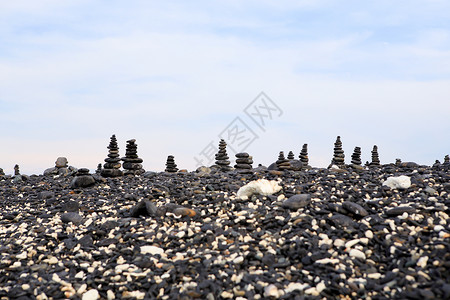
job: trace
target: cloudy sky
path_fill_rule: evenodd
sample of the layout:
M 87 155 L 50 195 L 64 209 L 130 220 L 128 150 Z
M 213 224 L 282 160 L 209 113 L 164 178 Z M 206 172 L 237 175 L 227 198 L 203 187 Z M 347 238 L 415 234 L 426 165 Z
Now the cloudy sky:
M 106 156 L 110 136 L 116 133 L 122 157 L 127 139 L 136 139 L 145 170 L 162 171 L 168 154 L 172 154 L 180 168 L 195 169 L 199 161 L 205 162 L 211 158 L 211 145 L 217 147 L 220 137 L 226 137 L 235 151 L 248 151 L 257 163 L 268 165 L 276 159 L 279 151 L 294 151 L 297 157 L 303 144 L 308 143 L 310 162 L 313 166 L 326 167 L 331 161 L 335 136 L 341 136 L 348 164 L 355 145 L 362 147 L 362 161 L 370 160 L 370 152 L 374 144 L 378 145 L 382 163 L 394 162 L 396 158 L 428 165 L 450 153 L 450 2 L 445 0 L 373 1 L 301 0 L 293 1 L 156 1 L 18 0 L 0 2 L 0 166 L 8 174 L 12 174 L 14 164 L 18 163 L 25 174 L 39 174 L 53 165 L 58 155 L 67 157 L 70 165 L 94 169 Z

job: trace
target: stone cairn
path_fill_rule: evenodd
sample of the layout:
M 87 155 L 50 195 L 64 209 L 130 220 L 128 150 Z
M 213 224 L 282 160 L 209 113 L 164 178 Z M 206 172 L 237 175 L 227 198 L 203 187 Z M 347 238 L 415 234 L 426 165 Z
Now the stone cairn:
M 76 168 L 72 166 L 68 166 L 68 161 L 66 157 L 58 157 L 56 161 L 55 162 L 55 167 L 46 169 L 44 172 L 44 175 L 59 175 L 66 176 L 75 174 L 78 170 Z
M 234 167 L 237 170 L 241 172 L 251 172 L 252 168 L 252 162 L 253 164 L 252 156 L 245 152 L 241 152 L 243 153 L 238 153 L 234 156 L 236 156 L 236 163 Z
M 14 176 L 18 176 L 22 174 L 20 174 L 19 166 L 17 163 L 14 167 Z
M 358 168 L 361 167 L 362 162 L 361 161 L 361 149 L 360 147 L 356 147 L 355 146 L 354 151 L 351 157 L 351 161 L 352 167 Z
M 308 150 L 307 148 L 308 144 L 304 144 L 300 153 L 299 158 L 302 163 L 304 167 L 308 166 L 309 161 L 308 154 Z
M 377 145 L 375 145 L 374 144 L 373 149 L 371 152 L 371 156 L 372 160 L 370 164 L 370 166 L 380 166 L 380 162 L 379 158 L 378 149 Z
M 333 165 L 335 165 L 339 167 L 344 167 L 345 165 L 345 160 L 344 162 L 345 157 L 344 152 L 342 148 L 342 143 L 340 137 L 341 136 L 337 136 L 336 143 L 335 141 L 334 148 L 334 156 L 331 163 Z
M 122 174 L 124 173 L 120 170 L 121 164 L 121 159 L 119 156 L 119 148 L 117 142 L 116 136 L 113 134 L 110 139 L 110 142 L 108 147 L 109 151 L 108 157 L 104 160 L 105 162 L 102 169 L 100 164 L 100 174 L 104 177 L 116 177 L 124 175 Z
M 167 159 L 165 172 L 174 173 L 176 173 L 178 170 L 176 163 L 175 165 L 174 157 L 173 155 L 169 155 Z
M 100 163 L 97 165 L 97 169 L 96 169 L 95 173 L 100 175 L 102 170 L 102 164 Z
M 227 144 L 226 144 L 225 140 L 221 139 L 219 143 L 219 150 L 217 154 L 215 156 L 216 161 L 215 164 L 223 171 L 229 171 L 231 170 L 229 158 L 227 154 L 226 149 Z
M 125 158 L 124 156 L 122 159 L 123 163 L 123 166 L 124 170 L 125 168 L 124 175 L 140 175 L 144 173 L 145 173 L 145 171 L 142 166 L 142 164 L 143 160 L 137 156 L 137 146 L 135 138 L 127 141 Z
M 1 168 L 0 169 L 0 177 L 3 176 L 5 176 L 4 170 Z
M 445 155 L 444 160 L 444 164 L 450 164 L 450 156 L 449 155 Z
M 294 160 L 295 158 L 295 156 L 293 152 L 291 151 L 289 151 L 287 158 L 289 160 Z
M 93 176 L 89 174 L 89 169 L 85 168 L 79 168 L 77 172 L 70 185 L 70 187 L 74 189 L 77 188 L 82 188 L 91 186 L 95 184 L 95 180 Z
M 290 165 L 289 160 L 285 158 L 284 153 L 285 152 L 281 151 L 280 150 L 278 158 L 276 162 L 277 168 L 280 170 L 286 170 L 290 169 Z

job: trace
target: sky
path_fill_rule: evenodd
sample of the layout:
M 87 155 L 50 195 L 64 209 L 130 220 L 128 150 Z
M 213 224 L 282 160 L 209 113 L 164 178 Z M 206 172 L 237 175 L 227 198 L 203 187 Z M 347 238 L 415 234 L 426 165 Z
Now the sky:
M 396 158 L 428 165 L 450 153 L 450 2 L 445 0 L 373 1 L 302 0 L 292 1 L 261 0 L 257 1 L 210 1 L 19 0 L 0 2 L 0 167 L 9 175 L 18 163 L 22 174 L 42 174 L 45 169 L 53 167 L 57 157 L 66 156 L 71 166 L 93 169 L 106 158 L 111 135 L 116 134 L 121 157 L 125 155 L 126 140 L 135 139 L 146 171 L 164 171 L 167 155 L 174 155 L 179 169 L 195 170 L 198 165 L 210 163 L 222 137 L 228 141 L 228 153 L 234 165 L 234 153 L 244 151 L 253 156 L 254 165 L 269 165 L 277 159 L 279 151 L 293 151 L 297 157 L 303 144 L 308 143 L 310 165 L 324 168 L 330 164 L 336 137 L 340 135 L 348 164 L 355 146 L 362 147 L 362 162 L 369 161 L 373 145 L 378 145 L 381 163 L 393 163 Z

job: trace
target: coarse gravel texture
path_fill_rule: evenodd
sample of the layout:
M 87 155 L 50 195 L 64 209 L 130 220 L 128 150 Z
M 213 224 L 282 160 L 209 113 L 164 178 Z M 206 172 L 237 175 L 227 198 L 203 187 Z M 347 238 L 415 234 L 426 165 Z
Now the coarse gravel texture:
M 441 299 L 450 298 L 450 180 L 449 169 L 420 166 L 409 168 L 387 165 L 379 168 L 353 169 L 312 169 L 301 171 L 269 171 L 263 168 L 254 169 L 252 175 L 235 172 L 179 172 L 175 174 L 148 172 L 142 175 L 106 178 L 94 174 L 95 184 L 89 188 L 70 188 L 74 176 L 22 176 L 22 181 L 8 175 L 0 178 L 0 299 L 153 299 L 386 299 Z M 246 200 L 237 199 L 236 193 L 241 186 L 260 178 L 279 181 L 282 190 L 271 196 L 255 195 Z M 408 189 L 392 189 L 382 184 L 389 176 L 409 176 L 412 184 Z

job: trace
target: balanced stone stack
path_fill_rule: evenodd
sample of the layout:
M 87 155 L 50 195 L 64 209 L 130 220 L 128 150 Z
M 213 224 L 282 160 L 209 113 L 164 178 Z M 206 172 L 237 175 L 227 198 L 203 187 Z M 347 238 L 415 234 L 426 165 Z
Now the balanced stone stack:
M 95 173 L 100 175 L 102 171 L 102 165 L 100 162 L 97 166 L 97 168 Z
M 359 170 L 363 170 L 361 159 L 361 149 L 360 147 L 356 147 L 355 146 L 354 151 L 351 157 L 351 167 L 354 169 Z
M 294 160 L 295 158 L 295 156 L 293 152 L 291 151 L 289 151 L 287 158 L 289 160 Z
M 339 167 L 344 167 L 345 165 L 345 160 L 344 162 L 345 157 L 344 152 L 342 148 L 342 143 L 340 137 L 341 136 L 338 136 L 334 145 L 334 156 L 331 163 L 333 165 L 335 165 Z
M 215 156 L 216 161 L 215 164 L 223 171 L 229 171 L 231 170 L 229 158 L 227 154 L 226 149 L 227 144 L 226 144 L 225 140 L 221 139 L 219 143 L 219 150 L 217 154 Z
M 351 157 L 351 163 L 355 165 L 361 165 L 361 149 L 360 147 L 356 147 L 355 146 L 354 151 Z
M 77 172 L 70 185 L 71 188 L 82 188 L 91 186 L 95 184 L 95 180 L 93 176 L 89 174 L 89 169 L 85 168 L 79 168 Z
M 377 145 L 374 145 L 371 154 L 372 162 L 371 160 L 370 166 L 380 166 L 380 162 L 379 158 L 378 149 Z
M 307 148 L 308 144 L 304 144 L 300 153 L 299 158 L 302 163 L 304 167 L 308 166 L 309 161 L 308 154 L 308 150 Z
M 46 169 L 43 174 L 46 175 L 59 175 L 66 176 L 75 174 L 78 170 L 76 168 L 72 166 L 68 166 L 68 161 L 66 157 L 58 157 L 56 161 L 55 162 L 55 167 Z
M 444 160 L 444 164 L 450 164 L 450 156 L 449 155 L 445 155 Z
M 276 162 L 277 168 L 280 170 L 287 170 L 291 169 L 290 165 L 289 160 L 285 158 L 284 153 L 283 151 L 280 151 L 278 158 L 278 160 Z
M 14 175 L 16 176 L 21 175 L 19 170 L 19 166 L 17 163 L 14 167 Z
M 1 168 L 0 169 L 0 177 L 5 176 L 4 170 Z
M 127 141 L 125 158 L 124 156 L 122 159 L 123 163 L 123 168 L 125 169 L 124 174 L 125 175 L 141 175 L 146 172 L 145 171 L 142 166 L 142 164 L 143 160 L 137 156 L 137 146 L 135 138 Z
M 169 155 L 167 159 L 165 172 L 174 173 L 176 173 L 178 170 L 176 163 L 175 165 L 174 157 L 173 155 Z
M 124 173 L 120 170 L 121 164 L 121 159 L 119 153 L 119 148 L 117 142 L 116 136 L 112 135 L 110 139 L 110 142 L 108 147 L 109 151 L 108 157 L 104 160 L 105 164 L 103 165 L 103 169 L 100 170 L 100 174 L 104 177 L 116 177 L 124 175 L 122 174 Z
M 252 168 L 253 161 L 251 156 L 247 153 L 245 152 L 241 152 L 243 153 L 237 153 L 236 156 L 236 163 L 234 167 L 234 168 L 240 172 L 251 172 Z

